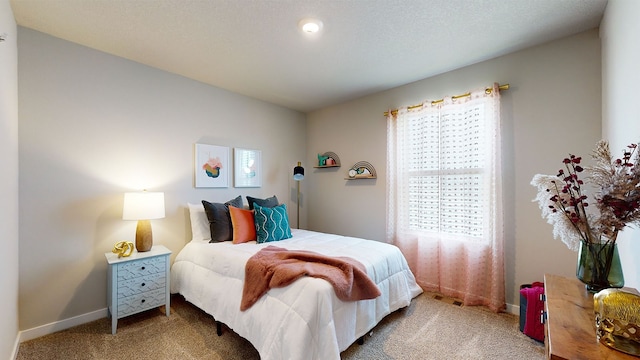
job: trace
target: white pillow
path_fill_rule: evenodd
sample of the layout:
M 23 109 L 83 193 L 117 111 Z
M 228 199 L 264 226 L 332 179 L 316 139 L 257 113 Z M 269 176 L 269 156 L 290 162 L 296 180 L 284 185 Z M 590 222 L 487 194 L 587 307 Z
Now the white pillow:
M 209 222 L 202 203 L 196 204 L 188 203 L 190 214 L 190 218 L 192 234 L 192 241 L 201 241 L 208 242 L 211 240 L 211 236 Z

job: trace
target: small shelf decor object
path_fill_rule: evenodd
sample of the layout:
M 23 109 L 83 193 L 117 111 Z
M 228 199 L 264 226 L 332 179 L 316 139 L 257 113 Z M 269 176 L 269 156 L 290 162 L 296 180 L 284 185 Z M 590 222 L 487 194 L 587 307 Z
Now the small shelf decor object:
M 317 155 L 318 159 L 318 165 L 314 167 L 316 168 L 340 167 L 341 165 L 340 160 L 336 153 L 332 152 L 325 152 L 325 153 Z
M 347 180 L 364 179 L 373 179 L 377 178 L 376 169 L 368 162 L 364 161 L 360 161 L 355 164 L 350 168 L 348 172 L 348 176 Z
M 107 291 L 108 310 L 111 318 L 112 334 L 116 334 L 118 319 L 164 305 L 166 317 L 170 317 L 170 259 L 171 251 L 162 245 L 156 245 L 146 252 L 134 252 L 127 257 L 121 257 L 114 252 L 104 253 L 108 264 Z
M 231 171 L 229 147 L 203 144 L 195 144 L 195 188 L 225 188 L 229 186 L 229 175 Z
M 234 187 L 261 187 L 262 172 L 261 163 L 261 151 L 257 150 L 244 149 L 240 148 L 234 148 Z

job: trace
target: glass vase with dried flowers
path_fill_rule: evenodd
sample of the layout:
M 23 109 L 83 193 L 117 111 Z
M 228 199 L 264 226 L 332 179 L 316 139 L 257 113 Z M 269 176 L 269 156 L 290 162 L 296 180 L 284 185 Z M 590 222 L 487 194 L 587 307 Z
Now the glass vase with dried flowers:
M 624 149 L 622 158 L 613 159 L 607 141 L 602 140 L 597 143 L 592 155 L 594 166 L 582 168 L 582 158 L 571 154 L 563 160 L 564 168 L 559 170 L 557 176 L 536 174 L 531 183 L 539 190 L 536 199 L 543 215 L 552 226 L 554 238 L 558 238 L 572 250 L 579 252 L 576 275 L 586 286 L 589 291 L 597 292 L 605 288 L 624 286 L 624 280 L 616 244 L 617 234 L 627 226 L 640 224 L 640 155 L 637 151 L 638 144 L 631 144 Z M 595 189 L 594 206 L 590 206 L 585 189 L 589 185 Z M 586 174 L 587 185 L 580 177 L 582 173 Z

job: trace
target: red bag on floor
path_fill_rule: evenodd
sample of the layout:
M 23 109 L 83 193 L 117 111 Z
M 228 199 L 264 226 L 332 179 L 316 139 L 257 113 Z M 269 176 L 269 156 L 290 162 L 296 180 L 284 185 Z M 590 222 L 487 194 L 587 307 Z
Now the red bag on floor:
M 541 316 L 544 310 L 544 301 L 541 300 L 541 295 L 544 294 L 544 284 L 540 282 L 535 282 L 529 287 L 520 289 L 520 293 L 526 298 L 527 303 L 525 323 L 523 333 L 528 336 L 538 341 L 544 341 L 544 325 L 541 320 Z

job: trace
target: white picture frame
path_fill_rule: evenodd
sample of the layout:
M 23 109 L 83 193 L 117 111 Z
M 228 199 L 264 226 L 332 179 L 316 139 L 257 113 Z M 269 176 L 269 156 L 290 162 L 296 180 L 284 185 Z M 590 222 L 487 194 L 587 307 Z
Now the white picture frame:
M 248 187 L 262 187 L 262 166 L 261 151 L 241 148 L 234 148 L 234 186 L 239 188 Z
M 229 187 L 229 180 L 232 169 L 230 158 L 230 148 L 221 146 L 204 144 L 195 144 L 195 188 L 224 188 Z

